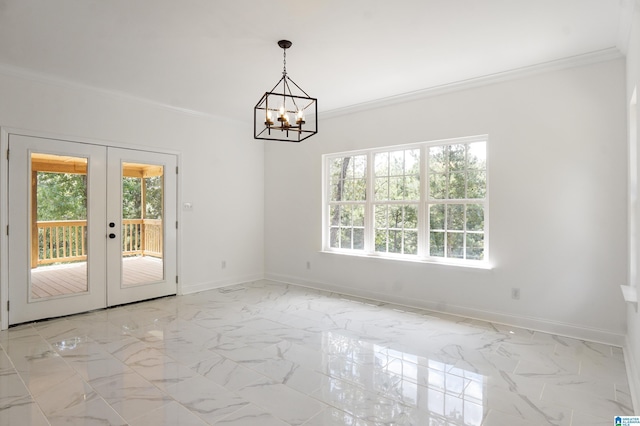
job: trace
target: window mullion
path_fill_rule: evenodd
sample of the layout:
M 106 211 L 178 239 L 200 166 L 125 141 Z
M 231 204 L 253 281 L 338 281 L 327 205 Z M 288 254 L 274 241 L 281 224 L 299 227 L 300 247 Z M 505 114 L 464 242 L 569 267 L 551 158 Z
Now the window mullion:
M 427 257 L 429 254 L 429 222 L 428 218 L 429 210 L 428 206 L 429 188 L 428 150 L 428 146 L 422 145 L 420 148 L 420 196 L 418 206 L 418 257 Z
M 444 225 L 443 240 L 443 257 L 447 258 L 448 250 L 448 227 L 449 203 L 450 201 L 449 196 L 450 194 L 449 189 L 450 177 L 450 147 L 448 144 L 445 148 L 445 160 L 446 158 L 444 171 L 445 177 L 445 195 L 444 199 L 447 201 L 444 205 L 444 217 L 443 221 Z
M 375 195 L 374 194 L 375 183 L 374 182 L 374 153 L 370 152 L 367 153 L 366 182 L 365 211 L 365 217 L 364 224 L 365 228 L 364 243 L 364 251 L 370 254 L 375 251 L 374 210 L 373 204 Z
M 464 168 L 465 186 L 465 190 L 464 194 L 465 200 L 469 198 L 469 157 L 468 159 L 469 151 L 469 145 L 465 143 Z M 465 259 L 467 258 L 467 204 L 466 201 L 463 205 L 463 225 L 462 236 L 463 234 L 462 258 Z
M 322 216 L 323 224 L 323 249 L 327 250 L 331 249 L 330 241 L 331 227 L 330 213 L 331 209 L 331 198 L 330 194 L 331 186 L 329 168 L 329 161 L 325 159 L 323 163 L 323 202 L 323 212 Z

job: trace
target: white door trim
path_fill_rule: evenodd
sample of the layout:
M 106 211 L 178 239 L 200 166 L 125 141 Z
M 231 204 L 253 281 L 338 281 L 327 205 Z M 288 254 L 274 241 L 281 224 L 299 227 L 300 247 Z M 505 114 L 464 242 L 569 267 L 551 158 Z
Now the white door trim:
M 29 130 L 6 126 L 0 126 L 0 330 L 7 330 L 9 323 L 9 317 L 7 307 L 7 299 L 9 292 L 8 263 L 8 254 L 9 250 L 7 232 L 9 212 L 8 203 L 9 181 L 8 168 L 9 164 L 7 156 L 8 144 L 10 135 L 18 135 L 51 139 L 110 147 L 148 151 L 176 155 L 178 167 L 181 170 L 181 155 L 180 151 L 161 148 L 152 146 L 89 138 L 84 138 L 47 132 Z M 180 205 L 181 206 L 182 183 L 181 174 L 177 174 L 177 181 L 176 214 L 179 225 L 182 221 Z M 181 232 L 182 226 L 178 226 L 176 239 L 177 239 L 176 267 L 178 276 L 181 276 L 181 255 L 182 251 L 181 244 Z M 177 287 L 178 294 L 182 294 L 182 282 L 180 281 Z

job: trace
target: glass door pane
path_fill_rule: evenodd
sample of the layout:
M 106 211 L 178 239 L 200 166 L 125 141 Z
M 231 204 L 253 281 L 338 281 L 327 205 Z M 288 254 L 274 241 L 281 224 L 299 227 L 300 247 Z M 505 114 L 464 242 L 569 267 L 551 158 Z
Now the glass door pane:
M 128 287 L 160 282 L 164 281 L 164 258 L 163 239 L 164 227 L 163 223 L 164 173 L 164 166 L 123 162 L 122 168 L 122 287 Z
M 15 324 L 98 309 L 106 307 L 106 196 L 106 174 L 107 148 L 96 145 L 21 135 L 10 134 L 8 142 L 10 152 L 8 177 L 11 182 L 8 189 L 8 215 L 10 231 L 8 237 L 8 298 L 10 305 L 8 323 Z
M 89 252 L 87 245 L 87 157 L 79 157 L 55 155 L 31 152 L 31 205 L 29 222 L 31 226 L 31 285 L 30 298 L 33 300 L 87 292 L 88 288 L 87 263 Z

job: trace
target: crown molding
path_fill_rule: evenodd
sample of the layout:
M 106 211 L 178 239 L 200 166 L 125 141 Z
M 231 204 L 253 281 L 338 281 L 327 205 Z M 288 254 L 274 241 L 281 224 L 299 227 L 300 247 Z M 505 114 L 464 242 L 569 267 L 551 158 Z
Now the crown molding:
M 136 103 L 150 107 L 194 117 L 244 123 L 241 121 L 196 110 L 174 106 L 142 97 L 136 96 L 120 91 L 101 88 L 94 86 L 81 83 L 55 76 L 5 64 L 0 64 L 0 75 L 26 80 L 40 84 L 56 86 L 66 89 L 70 89 L 90 91 L 108 98 Z
M 584 54 L 538 64 L 437 86 L 383 98 L 325 111 L 318 111 L 319 119 L 326 119 L 354 113 L 421 99 L 516 79 L 551 71 L 587 65 L 617 59 L 625 57 L 619 47 L 610 48 Z M 76 89 L 90 91 L 112 99 L 128 101 L 172 112 L 195 117 L 228 121 L 236 123 L 244 123 L 244 121 L 225 117 L 191 109 L 179 107 L 136 96 L 120 91 L 105 89 L 34 71 L 23 68 L 0 64 L 0 74 L 12 77 L 31 81 L 42 84 L 52 85 L 68 89 Z
M 548 72 L 593 64 L 623 58 L 622 52 L 616 47 L 611 47 L 606 49 L 524 67 L 441 85 L 388 97 L 330 110 L 319 113 L 319 119 L 327 119 L 364 111 L 427 98 L 464 90 L 522 78 Z
M 640 0 L 620 0 L 620 15 L 618 28 L 617 43 L 616 45 L 621 52 L 626 55 L 627 54 L 632 30 L 634 13 L 640 11 Z

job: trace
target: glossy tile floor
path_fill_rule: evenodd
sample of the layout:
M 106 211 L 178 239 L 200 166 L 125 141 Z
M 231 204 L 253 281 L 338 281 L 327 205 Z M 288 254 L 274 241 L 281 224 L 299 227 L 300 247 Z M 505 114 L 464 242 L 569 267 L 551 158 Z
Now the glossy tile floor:
M 611 425 L 613 416 L 633 414 L 621 348 L 482 322 L 262 281 L 198 294 L 163 299 L 39 323 L 18 326 L 0 333 L 0 425 L 9 425 L 257 425 L 544 425 Z

